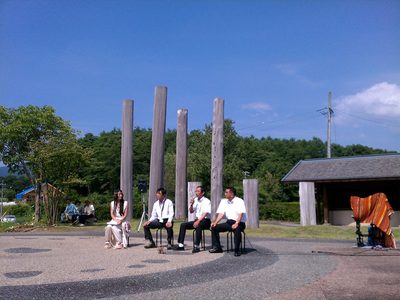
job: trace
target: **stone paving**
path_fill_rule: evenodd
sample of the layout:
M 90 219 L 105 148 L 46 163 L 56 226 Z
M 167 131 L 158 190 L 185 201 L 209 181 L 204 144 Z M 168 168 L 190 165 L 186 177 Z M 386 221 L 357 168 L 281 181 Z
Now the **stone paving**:
M 239 257 L 234 257 L 232 253 L 210 254 L 206 250 L 195 254 L 191 254 L 191 236 L 187 241 L 189 245 L 184 252 L 168 250 L 166 254 L 159 254 L 157 249 L 145 249 L 142 234 L 132 234 L 129 249 L 103 249 L 104 239 L 101 233 L 88 232 L 47 234 L 31 232 L 21 234 L 17 233 L 0 235 L 0 299 L 90 299 L 97 298 L 120 299 L 142 299 L 148 297 L 154 299 L 229 299 L 233 298 L 276 299 L 400 299 L 400 252 L 396 250 L 378 251 L 353 247 L 354 242 L 345 242 L 250 238 L 246 242 L 247 253 Z

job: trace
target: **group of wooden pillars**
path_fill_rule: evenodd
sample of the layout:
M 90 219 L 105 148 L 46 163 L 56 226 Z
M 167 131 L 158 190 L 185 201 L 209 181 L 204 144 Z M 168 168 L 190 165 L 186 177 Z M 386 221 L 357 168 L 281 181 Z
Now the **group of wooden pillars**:
M 155 89 L 152 134 L 148 204 L 148 212 L 151 212 L 153 205 L 156 200 L 155 195 L 157 189 L 164 186 L 164 159 L 167 95 L 167 88 L 163 86 L 157 86 Z M 191 182 L 187 183 L 187 139 L 188 109 L 178 109 L 177 114 L 176 167 L 175 212 L 175 218 L 182 219 L 188 217 L 189 220 L 194 217 L 189 214 L 188 207 L 188 201 L 195 196 L 194 191 L 197 186 L 202 184 L 199 182 Z M 223 138 L 224 116 L 224 100 L 219 98 L 214 99 L 212 131 L 212 142 L 211 153 L 212 157 L 211 168 L 211 185 L 210 198 L 212 205 L 212 214 L 214 215 L 223 193 Z M 121 188 L 130 207 L 132 207 L 132 186 L 133 182 L 132 169 L 133 161 L 132 157 L 133 109 L 133 100 L 124 100 L 123 105 L 122 138 L 121 145 L 121 176 L 120 180 Z M 247 225 L 250 228 L 258 228 L 258 181 L 255 179 L 246 179 L 243 181 L 244 199 L 247 209 L 248 218 Z M 129 211 L 129 220 L 132 216 L 132 210 Z

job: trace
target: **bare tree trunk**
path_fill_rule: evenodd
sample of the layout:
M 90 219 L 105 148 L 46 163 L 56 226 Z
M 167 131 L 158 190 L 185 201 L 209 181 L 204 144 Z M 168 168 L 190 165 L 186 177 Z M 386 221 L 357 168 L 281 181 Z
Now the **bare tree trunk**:
M 35 223 L 39 222 L 40 218 L 40 199 L 41 187 L 41 183 L 37 183 L 35 186 Z
M 40 219 L 40 183 L 37 183 L 37 181 L 35 177 L 24 162 L 21 162 L 25 175 L 26 174 L 35 190 L 35 223 L 37 223 Z

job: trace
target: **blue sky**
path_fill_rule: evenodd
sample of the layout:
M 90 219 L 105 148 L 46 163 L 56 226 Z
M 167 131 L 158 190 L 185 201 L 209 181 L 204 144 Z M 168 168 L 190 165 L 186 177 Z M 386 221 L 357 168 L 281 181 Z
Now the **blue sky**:
M 327 107 L 328 91 L 332 92 L 334 116 L 332 128 L 332 142 L 345 145 L 358 143 L 372 147 L 400 151 L 400 1 L 148 1 L 0 0 L 0 105 L 13 108 L 22 105 L 50 105 L 77 130 L 96 134 L 121 127 L 122 101 L 129 98 L 135 101 L 134 126 L 151 128 L 154 91 L 156 85 L 168 86 L 167 128 L 176 128 L 176 111 L 181 108 L 189 109 L 189 130 L 201 129 L 212 121 L 213 98 L 218 97 L 225 99 L 225 117 L 234 120 L 238 134 L 246 136 L 305 139 L 316 137 L 326 140 L 327 118 L 316 110 Z

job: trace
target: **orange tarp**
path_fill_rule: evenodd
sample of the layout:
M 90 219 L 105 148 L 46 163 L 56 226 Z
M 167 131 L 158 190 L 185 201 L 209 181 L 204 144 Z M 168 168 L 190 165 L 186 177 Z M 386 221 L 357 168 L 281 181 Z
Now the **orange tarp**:
M 359 221 L 362 223 L 368 223 L 373 224 L 385 233 L 385 247 L 396 248 L 396 243 L 392 231 L 390 221 L 390 217 L 394 212 L 388 201 L 387 196 L 383 193 L 377 193 L 367 197 L 362 198 L 355 196 L 351 196 L 350 200 L 351 206 L 353 212 L 354 220 Z

